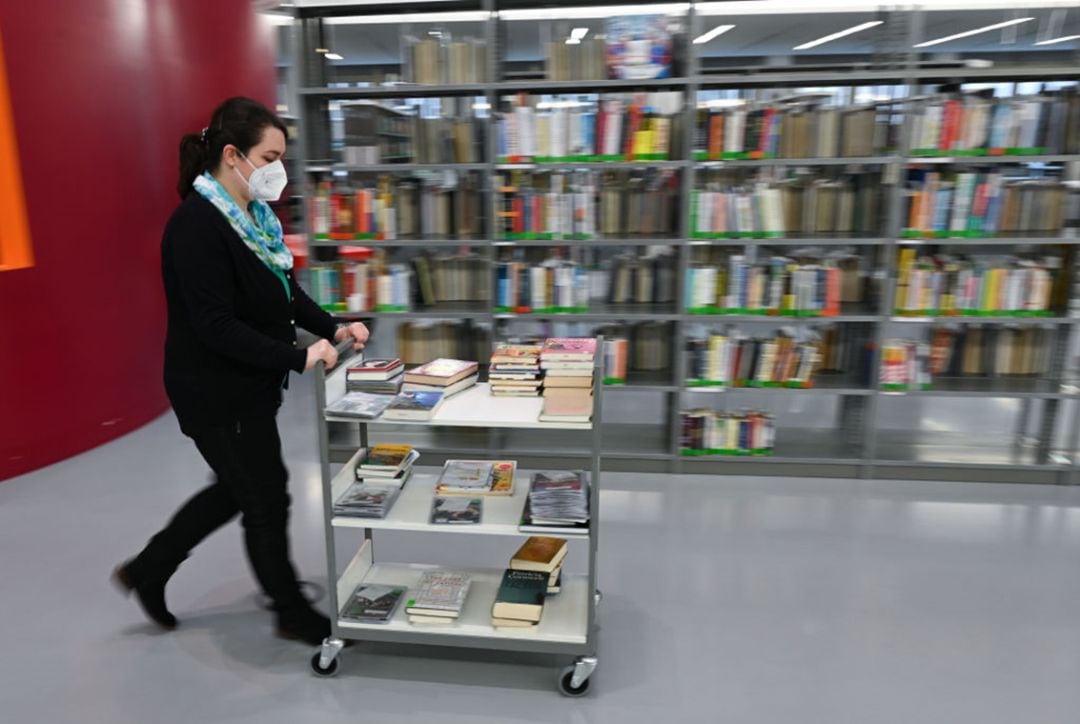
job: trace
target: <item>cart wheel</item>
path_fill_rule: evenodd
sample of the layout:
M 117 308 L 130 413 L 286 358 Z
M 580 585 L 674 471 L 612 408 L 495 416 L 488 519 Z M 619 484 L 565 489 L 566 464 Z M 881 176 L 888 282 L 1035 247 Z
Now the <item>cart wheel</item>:
M 311 662 L 311 667 L 314 674 L 321 677 L 327 678 L 335 676 L 338 672 L 339 667 L 337 658 L 330 661 L 329 665 L 325 668 L 320 666 L 320 653 L 316 652 L 312 657 Z
M 558 682 L 558 687 L 561 694 L 568 697 L 578 697 L 583 696 L 588 692 L 590 680 L 587 678 L 576 688 L 572 686 L 572 681 L 576 667 L 572 665 L 566 667 L 560 671 Z

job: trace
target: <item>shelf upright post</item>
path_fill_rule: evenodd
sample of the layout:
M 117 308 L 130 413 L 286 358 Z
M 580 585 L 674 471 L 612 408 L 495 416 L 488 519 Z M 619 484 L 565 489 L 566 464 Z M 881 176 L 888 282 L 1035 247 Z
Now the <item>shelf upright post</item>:
M 587 633 L 587 642 L 592 646 L 592 655 L 595 655 L 595 646 L 597 607 L 599 595 L 598 586 L 597 563 L 599 542 L 599 523 L 602 434 L 603 422 L 602 414 L 603 388 L 603 354 L 604 336 L 600 335 L 596 337 L 597 352 L 594 356 L 594 366 L 593 385 L 594 391 L 590 455 L 591 463 L 589 497 L 589 575 Z
M 682 149 L 683 157 L 686 161 L 681 182 L 682 196 L 680 204 L 678 262 L 675 288 L 676 292 L 675 309 L 679 313 L 674 322 L 672 359 L 675 389 L 669 398 L 668 435 L 669 472 L 681 474 L 683 466 L 679 450 L 681 434 L 681 416 L 685 398 L 686 370 L 686 344 L 688 320 L 685 314 L 687 290 L 685 286 L 689 267 L 689 256 L 694 249 L 688 242 L 693 237 L 690 220 L 696 170 L 693 161 L 694 136 L 696 131 L 698 80 L 700 73 L 700 58 L 692 41 L 700 34 L 700 24 L 695 4 L 691 2 L 687 16 L 686 41 L 687 47 L 685 72 L 687 79 L 684 95 L 684 127 Z
M 495 116 L 499 99 L 496 89 L 498 80 L 501 51 L 499 44 L 499 17 L 496 12 L 495 0 L 483 0 L 482 7 L 488 14 L 485 24 L 485 39 L 487 47 L 484 86 L 485 99 L 488 105 L 485 124 L 486 154 L 483 186 L 487 192 L 487 209 L 485 255 L 488 264 L 489 290 L 488 310 L 491 315 L 490 339 L 491 353 L 498 342 L 500 324 L 494 317 L 498 288 L 496 259 L 497 249 L 494 243 L 500 225 L 498 221 L 499 195 L 496 188 L 497 137 Z M 489 427 L 486 432 L 489 455 L 494 455 L 498 447 L 498 431 Z
M 331 627 L 330 639 L 339 639 L 341 634 L 338 625 L 338 614 L 340 607 L 337 590 L 338 572 L 337 568 L 334 527 L 329 523 L 333 517 L 333 492 L 331 488 L 332 475 L 330 465 L 329 438 L 329 423 L 323 414 L 327 404 L 326 393 L 326 374 L 325 365 L 321 362 L 316 365 L 315 384 L 316 412 L 320 459 L 320 472 L 322 492 L 324 529 L 327 566 L 327 597 Z
M 881 277 L 878 315 L 881 319 L 876 324 L 875 347 L 869 361 L 868 375 L 871 385 L 864 437 L 860 478 L 874 478 L 877 453 L 878 430 L 882 419 L 881 403 L 882 397 L 879 375 L 883 345 L 886 338 L 885 333 L 896 292 L 897 278 L 896 259 L 899 247 L 897 241 L 901 232 L 905 181 L 907 170 L 904 160 L 910 153 L 912 125 L 907 121 L 911 109 L 901 106 L 902 127 L 895 161 L 881 170 L 892 181 L 884 231 L 885 243 L 882 247 L 884 269 Z M 908 99 L 914 95 L 913 88 L 916 79 L 915 70 L 918 52 L 914 47 L 918 41 L 923 26 L 921 10 L 916 9 L 906 13 L 908 24 L 906 63 L 903 69 L 903 77 Z

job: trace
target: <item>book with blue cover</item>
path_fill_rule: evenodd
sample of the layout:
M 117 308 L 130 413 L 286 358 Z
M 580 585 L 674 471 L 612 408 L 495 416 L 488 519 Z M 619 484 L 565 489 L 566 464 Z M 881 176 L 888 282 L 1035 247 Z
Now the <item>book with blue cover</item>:
M 443 392 L 427 391 L 403 391 L 395 397 L 383 413 L 382 418 L 388 420 L 419 421 L 431 420 L 437 412 L 445 398 Z

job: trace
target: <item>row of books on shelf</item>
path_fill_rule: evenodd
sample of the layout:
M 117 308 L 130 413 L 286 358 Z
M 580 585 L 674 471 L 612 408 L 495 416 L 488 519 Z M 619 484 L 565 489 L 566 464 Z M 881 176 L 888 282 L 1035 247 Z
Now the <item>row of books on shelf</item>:
M 762 262 L 752 262 L 742 255 L 731 255 L 725 264 L 693 266 L 687 269 L 685 306 L 691 313 L 710 314 L 765 314 L 799 316 L 837 316 L 843 303 L 858 303 L 864 300 L 864 280 L 858 258 L 844 255 L 826 257 L 821 263 L 798 263 L 792 258 L 777 256 Z
M 404 37 L 404 76 L 407 82 L 426 85 L 482 83 L 488 76 L 488 50 L 485 40 L 469 36 L 454 39 L 445 29 L 438 37 L 418 38 L 409 34 Z
M 341 619 L 347 622 L 366 624 L 384 624 L 393 619 L 403 600 L 408 621 L 412 625 L 435 626 L 453 626 L 460 618 L 472 589 L 472 577 L 469 573 L 436 568 L 422 572 L 415 588 L 365 581 L 357 586 L 341 609 Z M 496 629 L 525 629 L 536 626 L 543 618 L 545 603 L 548 597 L 560 594 L 562 569 L 569 550 L 566 539 L 532 535 L 513 555 L 490 604 L 492 626 Z
M 420 236 L 444 238 L 479 238 L 484 232 L 484 200 L 479 177 L 475 174 L 454 174 L 451 182 L 443 174 L 429 174 L 420 179 L 398 178 L 382 174 L 373 185 L 361 183 L 332 185 L 329 181 L 320 181 L 311 200 L 310 223 L 314 238 L 318 240 L 390 240 Z
M 475 385 L 479 376 L 477 362 L 449 359 L 437 359 L 405 372 L 402 360 L 394 358 L 356 359 L 345 368 L 347 394 L 327 406 L 327 413 L 364 420 L 409 421 L 427 421 L 435 417 L 445 400 Z M 584 423 L 592 420 L 592 380 L 596 343 L 595 338 L 546 338 L 542 345 L 523 345 L 501 344 L 492 353 L 489 377 L 491 394 L 495 396 L 537 396 L 543 386 L 544 401 L 538 416 L 540 422 L 567 423 Z
M 809 388 L 823 361 L 822 340 L 812 333 L 804 340 L 782 332 L 767 338 L 749 337 L 736 329 L 711 334 L 705 339 L 692 339 L 687 342 L 687 385 L 693 387 L 720 386 Z
M 797 101 L 770 106 L 723 108 L 698 108 L 694 158 L 698 160 L 754 159 L 761 158 L 825 158 L 873 156 L 893 144 L 896 127 L 890 124 L 888 114 L 881 114 L 876 107 L 864 105 L 835 107 L 808 101 Z
M 966 94 L 962 96 L 942 96 L 918 105 L 911 113 L 910 128 L 912 154 L 929 156 L 965 153 L 976 155 L 1015 153 L 1028 155 L 1074 153 L 1080 152 L 1080 96 L 1075 87 L 1037 95 L 1006 98 L 987 97 L 983 94 Z
M 496 121 L 497 155 L 501 162 L 537 162 L 652 160 L 668 160 L 672 155 L 672 149 L 679 148 L 678 108 L 681 104 L 682 93 L 664 91 L 602 98 L 596 111 L 584 108 L 575 101 L 556 102 L 551 110 L 541 110 L 538 96 L 516 96 L 515 103 Z
M 558 172 L 533 172 L 515 171 L 498 175 L 496 190 L 499 194 L 498 231 L 502 239 L 541 239 L 562 240 L 629 237 L 641 235 L 662 236 L 676 233 L 678 212 L 678 176 L 674 171 L 654 170 L 643 171 L 602 172 L 592 171 Z
M 424 164 L 460 163 L 482 163 L 486 158 L 486 127 L 483 120 L 470 114 L 455 117 L 443 116 L 431 118 L 402 114 L 395 110 L 368 103 L 343 105 L 344 132 L 341 159 L 345 164 L 356 166 L 379 164 L 407 163 Z
M 1010 179 L 1000 172 L 983 173 L 967 172 L 944 174 L 935 171 L 914 182 L 905 193 L 907 226 L 905 236 L 977 237 L 1025 233 L 1042 234 L 1059 233 L 1064 228 L 1068 214 L 1068 189 L 1061 181 L 1046 179 Z
M 899 253 L 897 284 L 894 306 L 896 313 L 906 315 L 948 315 L 1011 314 L 1033 316 L 1052 316 L 1057 300 L 1067 290 L 1063 289 L 1065 276 L 1060 273 L 1061 258 L 1051 256 L 1028 259 L 1006 257 L 969 259 L 961 256 L 920 256 L 914 248 L 903 248 Z
M 708 172 L 703 175 L 702 186 L 691 193 L 690 228 L 695 238 L 743 237 L 747 236 L 780 237 L 790 234 L 855 234 L 872 235 L 882 228 L 883 193 L 879 174 L 845 174 L 832 179 L 802 176 L 776 181 L 746 179 L 730 172 Z
M 619 254 L 609 259 L 606 268 L 586 268 L 581 264 L 555 255 L 544 261 L 532 264 L 522 261 L 498 262 L 495 303 L 496 311 L 518 313 L 587 312 L 593 302 L 612 304 L 660 304 L 673 302 L 675 297 L 676 259 L 667 251 L 645 256 Z
M 681 413 L 680 453 L 689 456 L 712 455 L 773 455 L 775 446 L 775 418 L 771 413 L 759 411 L 720 412 L 707 409 L 695 409 Z
M 932 389 L 936 378 L 1022 377 L 1044 377 L 1050 369 L 1054 334 L 1051 330 L 1031 327 L 986 326 L 972 325 L 956 329 L 937 327 L 931 332 L 929 340 L 891 339 L 883 344 L 879 379 L 883 390 L 909 390 Z
M 430 523 L 434 525 L 455 524 L 478 524 L 482 522 L 483 499 L 489 497 L 509 497 L 514 495 L 517 462 L 512 460 L 446 460 L 433 489 Z M 384 519 L 411 478 L 420 452 L 411 445 L 384 443 L 362 451 L 354 468 L 355 480 L 333 503 L 334 515 L 357 518 Z M 519 525 L 522 530 L 587 527 L 589 521 L 588 476 L 582 471 L 545 471 L 532 474 Z M 451 510 L 455 500 L 468 503 L 462 510 Z

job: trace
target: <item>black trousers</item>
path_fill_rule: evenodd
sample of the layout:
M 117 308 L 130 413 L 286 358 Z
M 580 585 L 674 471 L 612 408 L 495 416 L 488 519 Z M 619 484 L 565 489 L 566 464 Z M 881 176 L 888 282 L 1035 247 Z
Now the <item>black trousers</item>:
M 169 576 L 199 543 L 239 513 L 244 530 L 247 555 L 255 577 L 278 611 L 307 605 L 301 593 L 294 567 L 290 561 L 287 528 L 291 501 L 287 489 L 288 472 L 282 460 L 280 439 L 274 414 L 262 414 L 227 426 L 201 430 L 192 435 L 198 449 L 215 474 L 216 480 L 185 503 L 128 567 L 135 580 L 149 580 Z

